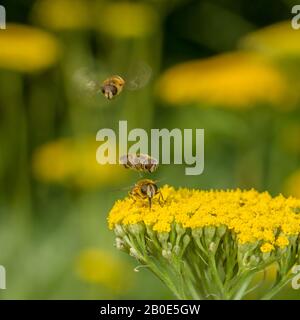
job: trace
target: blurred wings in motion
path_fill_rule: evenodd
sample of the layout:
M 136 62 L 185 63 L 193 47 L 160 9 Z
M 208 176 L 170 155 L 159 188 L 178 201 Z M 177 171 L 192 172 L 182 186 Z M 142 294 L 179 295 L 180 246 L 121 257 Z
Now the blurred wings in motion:
M 140 89 L 146 86 L 150 79 L 152 74 L 152 70 L 150 66 L 143 62 L 136 62 L 132 64 L 125 76 L 121 74 L 109 72 L 105 68 L 100 71 L 96 69 L 92 70 L 91 68 L 85 67 L 80 68 L 73 73 L 72 81 L 75 87 L 80 93 L 85 94 L 91 96 L 96 95 L 101 93 L 102 84 L 105 80 L 114 75 L 120 75 L 125 81 L 124 88 L 132 91 Z
M 125 86 L 129 90 L 137 90 L 146 86 L 148 83 L 152 75 L 152 71 L 151 67 L 147 64 L 143 62 L 140 61 L 133 64 L 129 70 L 127 82 Z
M 93 95 L 99 93 L 101 89 L 101 83 L 99 80 L 101 73 L 100 74 L 96 72 L 90 71 L 92 70 L 87 67 L 82 67 L 74 72 L 72 79 L 72 81 L 76 88 L 77 89 L 82 93 Z

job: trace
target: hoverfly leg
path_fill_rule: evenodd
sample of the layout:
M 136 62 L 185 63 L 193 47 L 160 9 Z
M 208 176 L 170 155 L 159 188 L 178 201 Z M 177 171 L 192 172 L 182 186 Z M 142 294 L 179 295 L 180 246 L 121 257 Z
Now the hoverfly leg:
M 159 191 L 159 196 L 158 200 L 160 205 L 161 206 L 165 204 L 165 200 L 163 196 L 161 191 Z
M 149 207 L 150 212 L 152 208 L 152 201 L 150 197 L 148 197 Z
M 136 198 L 136 196 L 135 198 L 131 191 L 128 192 L 128 197 L 133 200 L 133 204 L 137 201 Z

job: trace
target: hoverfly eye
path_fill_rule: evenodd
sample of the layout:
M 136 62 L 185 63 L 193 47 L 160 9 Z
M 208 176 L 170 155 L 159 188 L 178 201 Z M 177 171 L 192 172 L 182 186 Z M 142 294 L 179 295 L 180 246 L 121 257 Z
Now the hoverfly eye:
M 148 188 L 147 185 L 143 185 L 141 188 L 141 192 L 146 195 L 147 193 Z

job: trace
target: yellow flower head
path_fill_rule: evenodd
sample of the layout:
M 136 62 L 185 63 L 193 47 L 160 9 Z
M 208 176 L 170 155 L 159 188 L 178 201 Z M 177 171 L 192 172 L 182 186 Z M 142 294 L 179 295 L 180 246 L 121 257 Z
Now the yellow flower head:
M 273 198 L 266 192 L 260 193 L 254 190 L 201 191 L 193 189 L 181 188 L 177 190 L 166 185 L 160 189 L 164 199 L 163 204 L 161 198 L 154 197 L 151 210 L 146 200 L 125 198 L 116 202 L 109 214 L 108 219 L 109 227 L 115 231 L 117 248 L 128 253 L 150 269 L 168 286 L 177 297 L 184 298 L 205 299 L 208 293 L 216 293 L 216 299 L 240 299 L 247 294 L 245 290 L 241 293 L 241 287 L 247 288 L 251 279 L 258 273 L 266 269 L 276 261 L 275 289 L 283 283 L 277 279 L 288 277 L 292 266 L 299 263 L 300 217 L 298 213 L 300 206 L 300 200 L 292 198 L 286 198 L 281 195 Z M 270 292 L 262 298 L 271 296 L 275 294 Z M 244 282 L 243 278 L 248 280 Z
M 54 30 L 64 30 L 81 29 L 89 27 L 92 25 L 91 20 L 91 2 L 84 0 L 39 0 L 35 5 L 32 14 L 34 22 L 35 21 L 39 24 Z
M 57 40 L 51 35 L 46 32 L 36 28 L 18 24 L 8 24 L 7 28 L 4 32 L 0 32 L 0 68 L 3 68 L 15 71 L 24 72 L 35 72 L 53 65 L 57 60 L 59 52 L 59 46 Z
M 280 103 L 285 96 L 287 88 L 285 80 L 277 70 L 266 61 L 254 54 L 239 52 L 232 52 L 200 60 L 190 61 L 176 65 L 167 70 L 161 77 L 157 87 L 159 96 L 166 102 L 173 105 L 177 105 L 196 104 L 202 106 L 206 104 L 236 108 L 248 108 L 260 102 L 275 104 Z
M 290 20 L 277 23 L 269 26 L 249 34 L 241 40 L 241 46 L 245 48 L 255 50 L 267 55 L 271 56 L 275 56 L 300 55 L 300 34 L 298 30 L 294 30 L 291 26 L 291 22 Z
M 38 148 L 33 155 L 33 173 L 37 179 L 44 182 L 57 183 L 74 186 L 82 188 L 91 188 L 104 185 L 119 185 L 120 181 L 124 181 L 128 177 L 128 172 L 118 165 L 101 165 L 96 162 L 96 151 L 99 146 L 93 138 L 89 137 L 77 140 L 67 139 L 67 138 L 48 143 Z
M 127 288 L 131 281 L 130 276 L 129 270 L 130 270 L 129 266 L 125 263 L 113 256 L 108 252 L 94 248 L 89 248 L 81 252 L 77 258 L 76 263 L 76 271 L 79 277 L 84 281 L 95 284 L 99 284 L 104 286 L 114 291 L 121 292 L 126 288 Z M 127 273 L 125 278 L 124 273 Z
M 281 248 L 282 248 L 286 247 L 289 243 L 289 241 L 287 237 L 285 236 L 281 236 L 283 235 L 279 236 L 276 240 L 276 245 Z
M 286 194 L 292 196 L 299 198 L 300 198 L 300 170 L 297 170 L 288 177 L 285 183 L 284 189 Z
M 269 243 L 264 243 L 266 244 L 263 244 L 260 248 L 263 253 L 267 253 L 272 251 L 273 249 L 274 251 L 274 247 L 273 245 Z
M 240 244 L 249 243 L 255 243 L 259 241 L 266 242 L 261 249 L 264 253 L 274 245 L 281 247 L 288 245 L 288 240 L 283 235 L 296 235 L 300 233 L 300 216 L 295 212 L 295 208 L 300 208 L 300 200 L 292 198 L 285 198 L 281 195 L 273 198 L 266 192 L 260 193 L 254 190 L 244 191 L 239 190 L 217 191 L 206 191 L 183 189 L 176 190 L 168 185 L 161 188 L 162 195 L 166 199 L 165 203 L 161 205 L 158 200 L 154 199 L 152 208 L 150 211 L 147 201 L 138 200 L 134 201 L 129 198 L 117 201 L 111 211 L 108 218 L 109 227 L 112 229 L 117 225 L 122 225 L 126 226 L 139 223 L 143 223 L 158 233 L 163 232 L 170 232 L 173 224 L 177 223 L 188 229 L 196 229 L 210 226 L 214 227 L 225 226 L 236 234 Z M 276 232 L 281 231 L 283 232 L 282 236 L 275 240 Z
M 144 3 L 132 2 L 127 1 L 117 2 L 105 1 L 104 3 L 100 3 L 101 5 L 97 11 L 97 23 L 96 27 L 102 32 L 117 38 L 137 38 L 146 36 L 152 33 L 156 30 L 158 23 L 158 17 L 156 13 L 152 8 L 152 7 Z

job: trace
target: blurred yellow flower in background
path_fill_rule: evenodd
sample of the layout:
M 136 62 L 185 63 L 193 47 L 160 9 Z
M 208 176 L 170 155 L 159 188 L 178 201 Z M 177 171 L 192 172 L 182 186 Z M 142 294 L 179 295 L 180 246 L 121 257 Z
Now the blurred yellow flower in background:
M 99 9 L 95 10 L 97 17 L 97 23 L 96 27 L 102 32 L 118 38 L 135 38 L 147 36 L 155 31 L 158 25 L 158 18 L 157 14 L 152 7 L 143 3 L 131 2 L 127 1 L 117 2 L 106 1 L 99 4 Z
M 82 0 L 41 0 L 36 2 L 32 12 L 32 19 L 37 23 L 48 28 L 55 30 L 59 30 L 82 29 L 92 26 L 90 14 L 91 5 L 90 1 Z
M 298 169 L 298 170 L 291 174 L 286 180 L 284 185 L 284 189 L 285 193 L 289 196 L 294 196 L 292 197 L 300 198 L 300 169 Z
M 255 50 L 267 55 L 275 56 L 296 55 L 300 56 L 300 33 L 296 30 L 291 27 L 291 20 L 274 24 L 253 32 L 244 37 L 241 41 L 241 45 L 243 48 Z
M 96 151 L 99 145 L 94 138 L 83 138 L 76 140 L 66 138 L 51 142 L 46 144 L 38 148 L 33 155 L 33 172 L 35 177 L 40 181 L 52 183 L 57 183 L 74 186 L 82 188 L 91 188 L 99 186 L 112 185 L 118 185 L 128 177 L 128 172 L 118 165 L 101 165 L 96 162 Z
M 36 28 L 19 24 L 8 24 L 5 32 L 0 32 L 0 68 L 2 68 L 22 72 L 34 72 L 48 67 L 54 64 L 58 58 L 59 52 L 59 45 L 55 37 L 46 32 Z
M 73 154 L 70 152 L 67 139 L 63 139 L 48 143 L 40 147 L 35 151 L 33 159 L 33 168 L 34 174 L 39 180 L 53 182 L 59 182 L 63 181 L 68 177 L 72 176 L 73 172 Z
M 251 107 L 260 102 L 275 104 L 281 103 L 286 94 L 287 85 L 282 75 L 265 60 L 255 54 L 239 52 L 232 52 L 205 59 L 186 62 L 172 67 L 163 73 L 158 83 L 158 94 L 162 100 L 170 104 L 176 105 L 197 104 L 201 106 L 208 103 L 214 105 L 238 109 Z
M 79 277 L 84 281 L 89 283 L 102 285 L 114 291 L 121 292 L 132 286 L 132 280 L 130 276 L 130 266 L 124 262 L 114 256 L 110 253 L 99 249 L 93 248 L 89 248 L 82 251 L 79 255 L 76 261 L 76 271 Z

